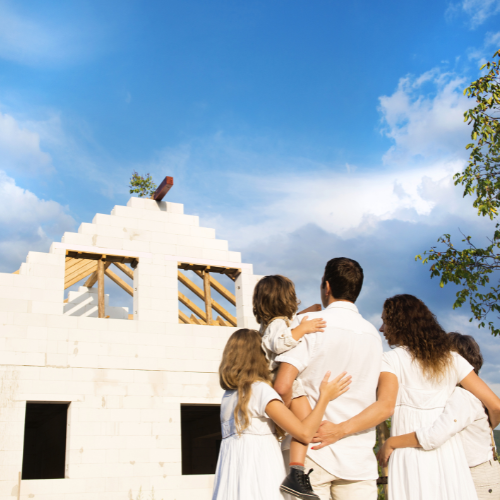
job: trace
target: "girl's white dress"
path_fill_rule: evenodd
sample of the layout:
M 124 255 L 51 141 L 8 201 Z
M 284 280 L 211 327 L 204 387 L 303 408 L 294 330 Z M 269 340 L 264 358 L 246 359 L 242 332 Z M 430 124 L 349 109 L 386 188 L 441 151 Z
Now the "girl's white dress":
M 214 485 L 213 500 L 284 500 L 279 488 L 286 475 L 284 463 L 279 443 L 276 437 L 275 425 L 265 412 L 266 405 L 273 400 L 282 400 L 277 392 L 265 382 L 255 382 L 252 386 L 252 394 L 249 402 L 248 409 L 251 420 L 250 426 L 238 437 L 234 420 L 234 412 L 238 399 L 238 391 L 225 391 L 221 405 L 221 416 L 222 440 L 215 477 Z
M 420 448 L 406 448 L 394 450 L 389 462 L 389 497 L 395 500 L 477 500 L 477 495 L 465 455 L 460 436 L 455 435 L 435 450 L 427 451 Z M 399 386 L 395 411 L 392 418 L 391 435 L 396 436 L 416 431 L 420 428 L 430 426 L 439 417 L 455 388 L 473 369 L 471 365 L 457 353 L 452 352 L 453 360 L 452 365 L 441 381 L 437 382 L 428 379 L 422 370 L 419 363 L 413 359 L 406 349 L 398 347 L 383 355 L 382 372 L 389 372 L 397 375 Z

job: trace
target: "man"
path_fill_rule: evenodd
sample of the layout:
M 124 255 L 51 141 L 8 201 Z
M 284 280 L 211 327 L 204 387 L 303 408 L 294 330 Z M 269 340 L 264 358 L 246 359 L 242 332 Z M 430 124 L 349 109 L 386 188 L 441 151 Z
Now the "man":
M 300 498 L 309 499 L 317 498 L 310 488 L 305 470 L 311 468 L 310 483 L 321 500 L 329 500 L 330 494 L 334 500 L 376 500 L 378 471 L 376 459 L 373 450 L 376 438 L 375 426 L 392 414 L 394 405 L 386 400 L 383 385 L 379 389 L 379 401 L 377 402 L 377 387 L 381 368 L 382 344 L 380 336 L 375 327 L 360 315 L 354 303 L 358 297 L 363 283 L 363 270 L 356 261 L 346 258 L 334 258 L 327 263 L 321 285 L 321 299 L 325 308 L 322 312 L 308 313 L 309 318 L 323 317 L 327 324 L 324 332 L 306 335 L 298 346 L 275 359 L 281 363 L 274 387 L 288 405 L 291 400 L 293 382 L 297 376 L 301 380 L 310 403 L 313 408 L 319 397 L 320 383 L 326 372 L 331 370 L 333 377 L 345 371 L 353 377 L 349 391 L 328 405 L 325 416 L 328 421 L 323 423 L 315 441 L 323 441 L 320 445 L 309 449 L 304 464 L 291 464 L 290 473 L 284 481 L 282 489 Z

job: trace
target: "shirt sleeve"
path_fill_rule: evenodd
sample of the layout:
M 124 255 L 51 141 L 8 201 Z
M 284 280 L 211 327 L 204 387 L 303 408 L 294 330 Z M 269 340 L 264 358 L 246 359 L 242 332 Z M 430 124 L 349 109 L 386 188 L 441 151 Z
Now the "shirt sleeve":
M 300 374 L 309 364 L 313 353 L 316 340 L 316 333 L 306 335 L 301 339 L 302 341 L 294 348 L 280 355 L 276 358 L 276 362 L 283 363 L 287 363 L 295 366 Z
M 294 339 L 291 332 L 291 328 L 286 325 L 285 321 L 281 319 L 277 319 L 272 322 L 266 329 L 262 339 L 262 344 L 265 349 L 266 350 L 278 355 L 291 349 L 297 345 L 302 339 L 298 341 Z
M 467 361 L 463 357 L 457 353 L 453 352 L 453 353 L 457 375 L 457 384 L 461 382 L 473 369 L 472 365 Z
M 382 355 L 381 372 L 388 372 L 393 374 L 397 376 L 394 364 L 394 360 L 395 361 L 393 352 L 384 352 Z
M 254 385 L 253 391 L 254 390 L 258 392 L 256 400 L 258 416 L 263 417 L 269 418 L 266 412 L 266 407 L 271 401 L 276 400 L 283 402 L 282 399 L 276 391 L 266 383 L 262 382 L 257 385 Z
M 474 421 L 476 416 L 476 411 L 466 393 L 466 391 L 457 387 L 448 400 L 443 412 L 431 426 L 421 428 L 416 431 L 417 438 L 423 449 L 427 451 L 435 449 L 439 447 Z

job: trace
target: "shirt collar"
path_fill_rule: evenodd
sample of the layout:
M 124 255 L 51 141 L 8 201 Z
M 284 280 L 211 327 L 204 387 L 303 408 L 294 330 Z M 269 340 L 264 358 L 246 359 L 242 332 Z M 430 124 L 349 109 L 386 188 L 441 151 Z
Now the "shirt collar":
M 338 308 L 347 309 L 354 312 L 359 314 L 358 308 L 357 307 L 354 303 L 345 301 L 335 301 L 337 302 L 333 302 L 325 308 L 325 310 L 329 310 Z

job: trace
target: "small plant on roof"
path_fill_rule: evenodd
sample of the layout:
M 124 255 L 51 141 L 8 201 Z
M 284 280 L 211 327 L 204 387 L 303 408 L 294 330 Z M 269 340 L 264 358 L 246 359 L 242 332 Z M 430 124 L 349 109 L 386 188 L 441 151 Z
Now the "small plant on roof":
M 151 175 L 148 172 L 145 176 L 141 176 L 135 171 L 134 171 L 130 180 L 130 186 L 129 184 L 130 194 L 137 193 L 139 197 L 151 197 L 157 189 L 157 186 L 154 182 Z

